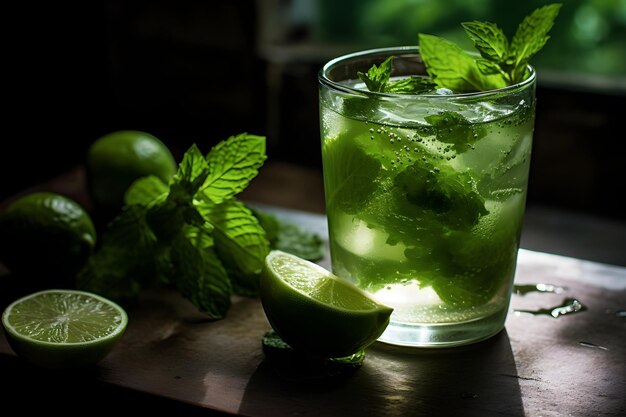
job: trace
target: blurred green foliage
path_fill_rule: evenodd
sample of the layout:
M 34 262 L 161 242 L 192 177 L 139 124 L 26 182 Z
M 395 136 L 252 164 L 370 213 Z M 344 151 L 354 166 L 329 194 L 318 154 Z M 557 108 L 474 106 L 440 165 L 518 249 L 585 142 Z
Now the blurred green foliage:
M 344 42 L 357 43 L 365 48 L 417 44 L 417 34 L 421 32 L 442 36 L 459 44 L 465 49 L 471 49 L 471 44 L 459 23 L 473 20 L 490 21 L 498 24 L 511 38 L 519 22 L 536 8 L 554 2 L 533 0 L 521 2 L 494 0 L 319 0 L 315 34 L 318 40 L 326 42 Z M 613 78 L 626 78 L 626 0 L 560 0 L 563 4 L 547 46 L 533 59 L 532 64 L 540 69 L 576 74 L 587 74 Z

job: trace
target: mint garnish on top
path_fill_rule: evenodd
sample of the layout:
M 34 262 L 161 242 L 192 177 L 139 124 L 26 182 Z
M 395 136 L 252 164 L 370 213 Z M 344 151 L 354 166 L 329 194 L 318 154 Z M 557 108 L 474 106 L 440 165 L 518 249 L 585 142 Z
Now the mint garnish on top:
M 493 90 L 516 84 L 527 78 L 529 74 L 527 66 L 530 60 L 546 43 L 549 38 L 548 34 L 561 8 L 561 4 L 557 3 L 541 7 L 535 10 L 520 23 L 511 41 L 495 23 L 474 21 L 462 23 L 462 26 L 479 53 L 479 57 L 471 55 L 452 42 L 437 36 L 419 33 L 420 53 L 430 79 L 422 77 L 414 77 L 389 82 L 392 69 L 392 56 L 378 66 L 374 65 L 367 73 L 358 74 L 370 91 L 406 94 L 418 94 L 433 90 L 436 87 L 449 89 L 456 93 L 463 93 Z
M 377 67 L 375 64 L 369 69 L 367 73 L 358 72 L 357 75 L 366 85 L 370 91 L 375 92 L 402 94 L 417 94 L 432 90 L 436 87 L 435 83 L 427 78 L 415 76 L 398 80 L 390 80 L 392 68 L 392 62 L 393 58 L 391 55 Z

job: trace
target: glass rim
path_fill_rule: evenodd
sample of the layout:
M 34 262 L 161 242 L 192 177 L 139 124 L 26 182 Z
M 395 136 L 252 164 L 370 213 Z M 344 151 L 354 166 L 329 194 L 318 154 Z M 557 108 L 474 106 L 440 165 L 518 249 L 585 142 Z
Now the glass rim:
M 417 98 L 441 99 L 460 98 L 479 98 L 485 96 L 499 95 L 503 93 L 508 93 L 523 89 L 533 84 L 536 80 L 536 72 L 531 65 L 527 65 L 530 75 L 524 80 L 518 83 L 498 89 L 465 93 L 455 93 L 446 95 L 438 94 L 400 94 L 394 93 L 374 92 L 350 87 L 332 80 L 328 76 L 329 71 L 341 62 L 353 59 L 380 55 L 384 56 L 409 54 L 419 54 L 419 46 L 396 46 L 363 50 L 339 56 L 329 61 L 322 67 L 318 73 L 318 81 L 330 88 L 352 94 L 379 97 L 412 99 Z

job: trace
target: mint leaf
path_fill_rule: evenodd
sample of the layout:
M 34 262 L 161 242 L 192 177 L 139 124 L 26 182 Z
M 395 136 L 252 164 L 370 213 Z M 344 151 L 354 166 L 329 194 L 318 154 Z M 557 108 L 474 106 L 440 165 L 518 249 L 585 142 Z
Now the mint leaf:
M 366 355 L 365 350 L 360 350 L 352 355 L 342 358 L 325 358 L 311 354 L 305 351 L 295 350 L 281 339 L 279 335 L 271 330 L 262 337 L 262 348 L 265 355 L 265 360 L 271 363 L 273 371 L 283 379 L 291 381 L 323 381 L 329 378 L 334 378 L 347 377 L 351 375 L 362 366 Z
M 265 138 L 243 133 L 217 145 L 205 158 L 195 144 L 184 155 L 177 172 L 170 181 L 169 186 L 154 177 L 145 177 L 135 182 L 126 194 L 127 203 L 121 215 L 114 220 L 104 234 L 103 243 L 82 273 L 79 281 L 84 287 L 116 299 L 136 296 L 140 288 L 162 284 L 172 284 L 201 310 L 214 319 L 223 317 L 228 309 L 233 288 L 258 287 L 258 276 L 269 248 L 264 231 L 250 211 L 232 197 L 245 188 L 265 159 Z
M 513 73 L 512 83 L 522 82 L 526 74 L 526 66 L 529 61 L 546 43 L 550 37 L 547 35 L 552 27 L 562 5 L 557 3 L 541 7 L 535 10 L 520 23 L 510 45 L 510 55 L 513 62 L 509 61 L 513 67 Z
M 443 38 L 419 33 L 420 54 L 426 66 L 426 70 L 435 83 L 440 87 L 450 89 L 457 93 L 463 93 L 477 91 L 483 91 L 505 87 L 507 84 L 501 75 L 485 75 L 481 73 L 476 64 L 475 59 L 455 44 Z
M 183 159 L 179 165 L 178 170 L 170 182 L 170 195 L 167 197 L 176 201 L 191 201 L 200 188 L 207 179 L 209 172 L 209 167 L 205 159 L 197 146 L 194 143 L 184 155 Z
M 150 206 L 146 217 L 151 228 L 162 242 L 169 242 L 177 236 L 184 225 L 189 224 L 199 226 L 203 226 L 206 221 L 194 206 L 194 200 L 209 174 L 209 167 L 204 157 L 196 145 L 194 143 L 184 155 L 176 173 L 170 182 L 169 192 L 164 200 L 158 204 Z
M 142 276 L 153 268 L 145 268 L 141 265 L 137 264 L 134 259 L 130 258 L 124 246 L 112 245 L 114 246 L 102 246 L 100 250 L 90 258 L 85 267 L 81 270 L 77 276 L 77 288 L 86 291 L 98 294 L 122 304 L 130 303 L 137 297 L 142 286 L 138 280 L 130 277 Z M 139 272 L 139 276 L 134 274 Z
M 449 278 L 433 280 L 433 288 L 447 304 L 459 306 L 488 302 L 502 286 L 502 282 L 508 281 L 514 276 L 515 259 L 517 252 L 517 240 L 523 216 L 502 216 L 498 219 L 488 218 L 481 219 L 476 227 L 468 231 L 455 231 L 447 235 L 447 250 L 446 263 L 448 267 L 447 274 Z
M 254 215 L 244 204 L 237 200 L 233 199 L 215 206 L 208 212 L 208 218 L 214 229 L 213 234 L 217 251 L 227 267 L 235 270 L 246 276 L 259 274 L 263 266 L 265 258 L 269 251 L 269 245 L 265 236 L 265 232 Z
M 136 205 L 124 207 L 121 214 L 116 217 L 108 227 L 107 232 L 103 238 L 103 245 L 121 245 L 129 247 L 132 256 L 144 254 L 150 251 L 156 241 L 156 237 L 146 222 L 146 218 L 147 208 Z
M 391 74 L 393 57 L 390 56 L 377 67 L 375 64 L 370 67 L 367 73 L 358 72 L 357 75 L 366 85 L 369 90 L 373 92 L 383 92 L 386 84 L 389 80 Z
M 146 220 L 150 228 L 160 242 L 169 242 L 177 236 L 184 225 L 186 221 L 181 204 L 174 202 L 171 193 L 166 200 L 149 208 L 146 213 Z
M 391 81 L 386 84 L 383 91 L 387 93 L 404 94 L 418 94 L 434 90 L 436 88 L 436 84 L 429 79 L 423 77 L 411 76 L 411 77 L 402 79 L 395 81 Z
M 213 249 L 213 239 L 201 229 L 194 226 L 185 226 L 179 235 L 172 243 L 170 256 L 175 276 L 175 284 L 181 294 L 190 300 L 197 308 L 205 313 L 212 319 L 220 319 L 224 317 L 230 306 L 231 284 L 225 269 Z
M 138 179 L 132 183 L 125 195 L 125 205 L 132 205 L 136 204 L 141 205 L 148 206 L 159 201 L 163 201 L 169 192 L 169 187 L 159 178 L 153 175 L 152 175 Z
M 325 180 L 328 184 L 325 188 L 334 192 L 326 195 L 327 206 L 333 208 L 337 207 L 349 214 L 357 213 L 377 189 L 378 185 L 374 181 L 381 169 L 381 163 L 375 158 L 367 154 L 364 150 L 350 142 L 349 137 L 341 137 L 326 139 L 322 147 L 323 158 L 325 162 Z
M 390 80 L 392 69 L 393 56 L 390 56 L 377 67 L 374 63 L 367 73 L 358 72 L 357 75 L 366 85 L 369 91 L 399 94 L 417 94 L 433 90 L 437 85 L 427 78 L 415 76 L 393 81 Z
M 202 187 L 203 194 L 216 204 L 222 203 L 242 191 L 257 174 L 265 159 L 265 137 L 243 133 L 221 142 L 211 149 L 206 159 L 211 170 Z
M 141 286 L 151 281 L 154 275 L 154 266 L 151 255 L 156 243 L 156 238 L 148 226 L 146 220 L 146 208 L 138 205 L 125 207 L 120 215 L 112 221 L 102 239 L 101 247 L 90 259 L 77 278 L 78 287 L 82 289 L 100 294 L 118 301 L 128 301 L 136 296 Z
M 462 25 L 468 35 L 481 55 L 486 60 L 496 63 L 502 63 L 506 59 L 509 47 L 508 39 L 501 29 L 496 24 L 489 22 L 484 22 L 475 21 L 462 23 Z
M 458 154 L 466 151 L 472 147 L 470 146 L 483 136 L 476 125 L 472 123 L 459 113 L 447 111 L 438 114 L 425 117 L 425 121 L 435 127 L 437 140 L 446 143 L 452 144 L 454 149 Z
M 518 27 L 513 39 L 509 42 L 502 30 L 495 23 L 474 21 L 461 24 L 483 59 L 475 59 L 453 43 L 432 35 L 419 34 L 420 53 L 430 76 L 440 87 L 448 88 L 458 93 L 493 90 L 521 82 L 528 77 L 527 65 L 529 61 L 545 44 L 549 38 L 548 34 L 562 5 L 557 3 L 538 8 L 525 18 Z
M 275 215 L 258 209 L 250 209 L 266 232 L 267 238 L 270 244 L 271 249 L 276 249 L 293 254 L 304 259 L 315 261 L 322 259 L 325 254 L 325 249 L 324 242 L 320 236 L 303 228 L 298 225 L 282 219 Z
M 451 279 L 436 279 L 431 282 L 432 289 L 436 292 L 440 299 L 450 306 L 463 307 L 473 306 L 489 302 L 500 288 L 502 288 L 502 281 L 498 278 L 505 277 L 510 277 L 509 272 L 512 265 L 516 265 L 514 261 L 507 261 L 510 263 L 501 263 L 495 266 L 491 265 L 486 266 L 479 270 L 459 270 L 450 274 Z M 471 279 L 466 276 L 472 274 Z
M 322 259 L 325 253 L 324 241 L 317 235 L 295 224 L 280 220 L 277 238 L 272 248 L 293 254 L 301 258 L 312 261 L 316 261 Z
M 507 76 L 499 64 L 488 60 L 482 59 L 478 59 L 474 62 L 476 62 L 477 67 L 480 72 L 485 75 L 492 75 L 501 74 L 506 77 Z
M 208 168 L 206 161 L 196 144 L 193 144 L 183 156 L 183 159 L 179 165 L 177 172 L 174 177 L 174 182 L 196 183 L 201 183 L 206 179 Z
M 477 224 L 479 218 L 489 213 L 485 207 L 485 199 L 477 192 L 476 183 L 469 173 L 457 171 L 450 166 L 443 164 L 434 165 L 425 161 L 421 161 L 406 168 L 394 178 L 394 185 L 399 187 L 406 200 L 418 207 L 432 212 L 437 215 L 440 221 L 451 228 L 465 230 Z

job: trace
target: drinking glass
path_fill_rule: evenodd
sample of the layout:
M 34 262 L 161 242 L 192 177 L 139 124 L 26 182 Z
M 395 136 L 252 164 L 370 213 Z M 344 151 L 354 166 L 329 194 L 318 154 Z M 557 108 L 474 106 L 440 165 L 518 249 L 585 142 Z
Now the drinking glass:
M 318 74 L 323 171 L 333 273 L 342 278 L 351 281 L 394 309 L 389 326 L 379 340 L 404 346 L 445 347 L 473 343 L 493 336 L 503 328 L 510 300 L 524 213 L 535 113 L 535 71 L 528 66 L 528 77 L 521 83 L 493 91 L 459 94 L 443 88 L 424 94 L 395 94 L 370 92 L 359 79 L 358 72 L 366 73 L 373 64 L 379 65 L 389 56 L 394 56 L 392 79 L 427 74 L 417 47 L 396 47 L 359 52 L 337 58 L 327 63 Z

